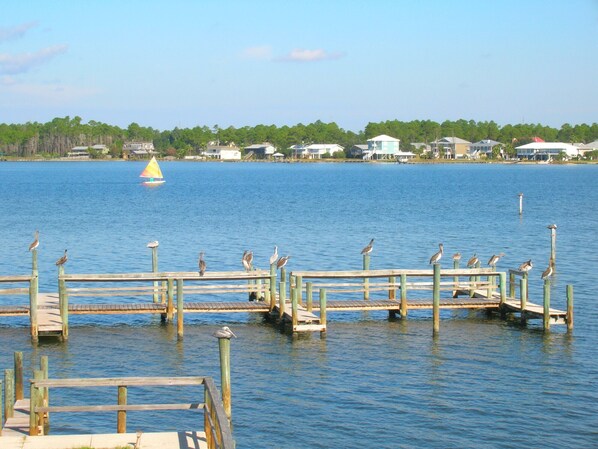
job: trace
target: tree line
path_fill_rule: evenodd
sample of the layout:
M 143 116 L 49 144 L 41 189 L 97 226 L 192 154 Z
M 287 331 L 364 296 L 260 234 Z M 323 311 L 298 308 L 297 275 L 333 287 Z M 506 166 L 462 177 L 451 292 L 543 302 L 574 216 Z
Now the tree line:
M 395 120 L 368 124 L 363 131 L 356 132 L 342 129 L 335 123 L 325 123 L 319 120 L 306 125 L 300 123 L 292 126 L 261 125 L 240 127 L 200 126 L 161 131 L 132 122 L 126 129 L 92 120 L 84 124 L 79 116 L 56 118 L 47 123 L 29 122 L 22 124 L 10 124 L 0 123 L 0 151 L 4 156 L 26 157 L 63 157 L 75 146 L 107 145 L 113 158 L 122 156 L 122 145 L 129 141 L 152 141 L 159 154 L 180 157 L 197 153 L 213 141 L 222 145 L 235 145 L 242 149 L 247 146 L 258 143 L 269 142 L 284 154 L 290 154 L 289 147 L 296 144 L 325 143 L 336 143 L 348 150 L 355 144 L 366 144 L 367 139 L 383 134 L 401 139 L 401 150 L 415 150 L 411 143 L 420 142 L 428 143 L 442 137 L 458 137 L 473 142 L 485 139 L 497 140 L 511 147 L 531 142 L 534 137 L 539 137 L 546 141 L 556 141 L 572 143 L 581 142 L 587 143 L 598 139 L 598 124 L 564 124 L 558 129 L 538 124 L 508 124 L 501 127 L 493 121 L 456 120 L 439 123 L 431 120 L 416 120 L 407 122 Z

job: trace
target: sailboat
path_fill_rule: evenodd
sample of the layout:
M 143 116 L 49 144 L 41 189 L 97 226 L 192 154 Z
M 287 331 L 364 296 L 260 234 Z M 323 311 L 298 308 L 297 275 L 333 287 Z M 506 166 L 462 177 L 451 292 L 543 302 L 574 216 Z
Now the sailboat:
M 151 186 L 163 184 L 165 181 L 162 172 L 154 155 L 140 175 L 140 177 L 145 178 L 149 178 L 142 183 L 145 185 Z

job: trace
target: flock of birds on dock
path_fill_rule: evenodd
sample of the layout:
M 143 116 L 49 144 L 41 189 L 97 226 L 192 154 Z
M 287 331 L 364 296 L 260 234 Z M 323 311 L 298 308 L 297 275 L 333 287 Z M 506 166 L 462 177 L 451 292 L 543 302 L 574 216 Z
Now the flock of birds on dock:
M 274 251 L 269 259 L 270 265 L 276 264 L 276 270 L 285 267 L 290 257 L 289 255 L 279 257 L 278 251 L 278 247 L 274 245 Z M 253 251 L 246 250 L 243 254 L 241 261 L 245 271 L 250 272 L 253 268 Z M 439 243 L 439 251 L 432 255 L 429 261 L 429 264 L 439 263 L 444 253 L 443 243 Z M 200 277 L 205 274 L 207 266 L 204 257 L 204 252 L 199 252 L 198 269 Z M 495 267 L 500 259 L 506 255 L 502 252 L 491 256 L 487 263 L 488 266 Z M 521 264 L 518 268 L 519 271 L 527 273 L 534 267 L 531 258 Z M 475 252 L 466 264 L 469 269 L 480 265 L 480 261 Z M 368 255 L 372 252 L 375 239 L 373 237 L 368 244 L 361 251 L 361 255 Z M 37 249 L 39 245 L 39 230 L 34 233 L 34 240 L 29 247 L 29 252 Z M 552 276 L 554 272 L 552 264 L 549 264 L 548 268 L 541 274 L 541 279 L 546 279 Z M 63 266 L 68 260 L 66 248 L 63 255 L 55 262 L 56 266 Z M 147 243 L 147 247 L 153 249 L 159 246 L 158 240 Z M 453 260 L 461 260 L 461 254 L 456 252 L 453 256 Z M 548 225 L 549 230 L 556 229 L 556 224 Z

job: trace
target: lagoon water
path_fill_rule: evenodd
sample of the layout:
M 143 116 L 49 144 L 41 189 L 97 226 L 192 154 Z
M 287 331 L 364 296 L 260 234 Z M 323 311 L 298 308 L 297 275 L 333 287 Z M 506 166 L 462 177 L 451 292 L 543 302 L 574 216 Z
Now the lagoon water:
M 447 251 L 442 266 L 453 266 L 449 256 L 460 251 L 466 261 L 475 251 L 484 263 L 493 253 L 506 252 L 498 268 L 514 268 L 531 257 L 535 266 L 530 275 L 530 298 L 538 303 L 541 297 L 540 273 L 547 267 L 550 250 L 549 224 L 557 223 L 557 274 L 552 286 L 552 306 L 564 308 L 566 284 L 575 285 L 575 330 L 569 336 L 562 325 L 545 335 L 535 321 L 526 328 L 473 313 L 442 312 L 439 338 L 432 339 L 431 312 L 413 312 L 406 321 L 389 321 L 386 313 L 330 314 L 327 339 L 315 334 L 292 339 L 256 316 L 235 315 L 189 316 L 185 318 L 185 339 L 177 343 L 175 329 L 150 316 L 72 316 L 69 343 L 45 342 L 31 346 L 26 319 L 9 317 L 0 321 L 0 369 L 11 367 L 13 350 L 24 351 L 27 374 L 42 354 L 49 356 L 51 377 L 211 375 L 219 385 L 218 346 L 211 333 L 225 322 L 240 337 L 232 342 L 233 433 L 239 448 L 443 448 L 598 447 L 598 323 L 596 277 L 598 270 L 598 166 L 456 165 L 199 163 L 161 162 L 167 183 L 156 189 L 138 184 L 143 162 L 0 163 L 0 274 L 25 274 L 31 269 L 27 248 L 36 229 L 40 229 L 40 291 L 56 291 L 56 260 L 68 249 L 67 273 L 150 271 L 152 257 L 145 243 L 159 239 L 159 268 L 170 271 L 195 271 L 199 251 L 204 249 L 209 270 L 241 269 L 240 258 L 244 250 L 253 249 L 256 266 L 265 267 L 274 245 L 292 257 L 287 269 L 360 269 L 360 249 L 375 237 L 371 268 L 426 268 L 440 241 Z M 128 429 L 151 430 L 200 429 L 204 420 L 194 413 L 157 414 L 128 413 Z M 52 433 L 114 432 L 115 413 L 95 415 L 52 414 Z M 198 391 L 183 391 L 166 402 L 199 400 Z M 80 391 L 70 398 L 55 394 L 53 403 L 75 403 L 89 392 Z M 114 404 L 116 392 L 106 391 L 90 395 L 95 400 Z M 155 391 L 131 391 L 128 397 L 152 402 Z M 518 216 L 518 192 L 524 192 L 524 215 Z

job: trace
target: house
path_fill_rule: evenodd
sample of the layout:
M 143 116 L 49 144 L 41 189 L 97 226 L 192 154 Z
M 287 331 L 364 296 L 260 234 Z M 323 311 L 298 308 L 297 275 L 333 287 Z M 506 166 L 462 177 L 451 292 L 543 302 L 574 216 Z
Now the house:
M 585 157 L 587 153 L 598 150 L 598 140 L 593 141 L 587 144 L 577 145 L 576 146 L 578 147 L 579 155 Z
M 471 142 L 457 137 L 444 137 L 430 143 L 432 153 L 435 158 L 456 159 L 465 157 L 468 153 Z
M 564 154 L 567 159 L 578 156 L 579 155 L 579 151 L 577 147 L 570 144 L 559 142 L 532 142 L 525 145 L 515 147 L 518 159 L 539 160 L 550 160 L 555 156 Z
M 227 160 L 241 160 L 241 152 L 239 148 L 234 146 L 208 145 L 206 151 L 203 152 L 203 155 L 210 159 Z
M 142 158 L 147 158 L 155 154 L 155 150 L 153 142 L 127 142 L 123 144 L 123 159 Z
M 348 152 L 348 157 L 355 158 L 362 158 L 364 153 L 367 153 L 368 148 L 368 144 L 355 144 Z
M 67 157 L 69 158 L 78 159 L 90 159 L 89 148 L 88 146 L 75 146 L 67 153 Z
M 316 159 L 320 159 L 327 154 L 331 156 L 337 152 L 344 151 L 343 147 L 337 144 L 311 144 L 306 146 L 302 144 L 300 145 L 294 145 L 290 148 L 293 152 L 293 157 L 298 158 Z
M 400 140 L 386 135 L 380 135 L 367 140 L 368 146 L 367 152 L 363 154 L 363 160 L 375 160 L 396 158 L 399 152 Z
M 252 154 L 258 159 L 270 159 L 276 151 L 276 148 L 271 144 L 266 142 L 261 144 L 254 144 L 244 148 L 246 155 Z
M 502 144 L 500 142 L 490 139 L 484 139 L 477 142 L 473 143 L 469 146 L 468 156 L 473 159 L 477 159 L 482 156 L 491 157 L 493 153 L 493 149 L 498 146 L 500 149 L 500 155 L 503 156 L 502 148 Z
M 414 157 L 415 159 L 415 154 L 412 152 L 407 152 L 399 151 L 395 156 L 396 160 L 399 162 L 405 163 L 412 160 Z
M 301 144 L 295 144 L 288 148 L 292 151 L 292 157 L 295 158 L 307 158 L 309 153 L 307 149 L 307 145 Z
M 98 153 L 103 155 L 107 155 L 109 153 L 109 149 L 107 145 L 101 144 L 96 144 L 92 146 L 91 145 L 91 149 Z
M 412 142 L 411 145 L 417 150 L 421 150 L 422 154 L 430 153 L 431 151 L 431 147 L 428 143 L 424 142 Z

